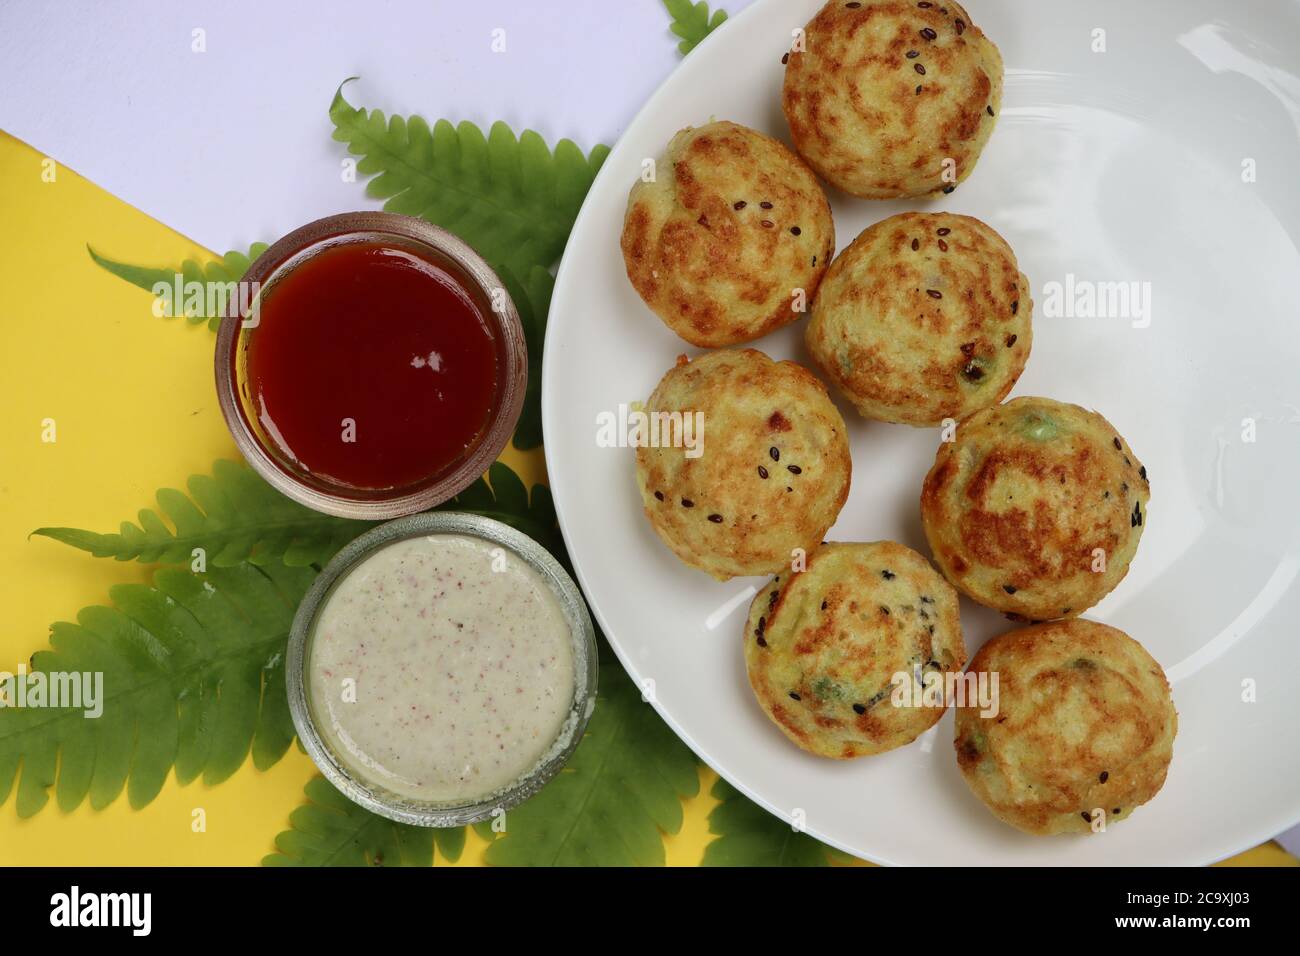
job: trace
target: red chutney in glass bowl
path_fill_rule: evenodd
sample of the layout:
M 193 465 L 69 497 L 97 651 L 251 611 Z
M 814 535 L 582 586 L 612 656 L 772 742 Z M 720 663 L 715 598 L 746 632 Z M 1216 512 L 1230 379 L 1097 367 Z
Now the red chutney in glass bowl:
M 526 384 L 526 351 L 517 313 L 497 276 L 463 241 L 421 220 L 384 213 L 358 213 L 324 219 L 295 231 L 267 250 L 249 269 L 242 301 L 253 305 L 222 320 L 217 349 L 217 385 L 223 412 L 241 451 L 258 472 L 285 494 L 315 509 L 349 517 L 380 519 L 427 509 L 455 495 L 485 471 L 503 449 L 517 423 Z

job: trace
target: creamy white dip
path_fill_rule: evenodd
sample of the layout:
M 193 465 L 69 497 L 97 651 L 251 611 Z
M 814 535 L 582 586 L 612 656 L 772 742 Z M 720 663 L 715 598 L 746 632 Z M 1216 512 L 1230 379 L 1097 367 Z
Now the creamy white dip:
M 541 575 L 506 548 L 475 537 L 448 534 L 412 538 L 388 545 L 361 562 L 338 583 L 319 611 L 309 650 L 309 699 L 321 738 L 355 777 L 406 798 L 434 802 L 473 801 L 507 787 L 533 769 L 556 743 L 573 703 L 575 683 L 574 640 L 558 599 Z

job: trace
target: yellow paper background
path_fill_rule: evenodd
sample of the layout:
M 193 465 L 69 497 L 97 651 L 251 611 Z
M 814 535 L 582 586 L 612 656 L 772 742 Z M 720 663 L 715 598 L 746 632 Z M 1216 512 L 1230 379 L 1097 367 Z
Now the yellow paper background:
M 209 252 L 58 165 L 53 182 L 43 182 L 45 155 L 0 132 L 0 288 L 5 292 L 0 350 L 0 670 L 12 671 L 45 643 L 50 622 L 71 619 L 83 606 L 108 602 L 108 589 L 117 582 L 148 582 L 152 566 L 96 558 L 48 539 L 27 537 L 32 529 L 48 525 L 110 531 L 154 502 L 158 487 L 184 488 L 188 475 L 208 472 L 214 459 L 238 457 L 217 405 L 213 386 L 212 337 L 205 326 L 152 317 L 151 296 L 93 265 L 86 252 L 87 242 L 112 259 L 162 266 L 213 257 Z M 28 820 L 18 820 L 12 795 L 0 808 L 0 865 L 253 865 L 269 852 L 315 770 L 308 759 L 293 747 L 266 773 L 247 765 L 220 786 L 166 784 L 157 799 L 141 810 L 131 810 L 124 795 L 101 812 L 84 805 L 65 815 L 53 803 Z M 701 794 L 686 803 L 682 832 L 664 839 L 669 865 L 696 865 L 710 837 L 706 825 L 714 773 L 701 769 Z M 1226 861 L 1233 865 L 1298 865 L 1296 860 L 1273 843 Z M 541 452 L 522 455 L 512 450 L 503 458 L 530 484 L 545 477 Z M 460 865 L 480 864 L 485 844 L 471 831 Z M 207 832 L 192 832 L 193 810 L 205 811 Z M 45 419 L 54 419 L 57 441 L 42 442 Z M 232 236 L 232 246 L 273 237 Z

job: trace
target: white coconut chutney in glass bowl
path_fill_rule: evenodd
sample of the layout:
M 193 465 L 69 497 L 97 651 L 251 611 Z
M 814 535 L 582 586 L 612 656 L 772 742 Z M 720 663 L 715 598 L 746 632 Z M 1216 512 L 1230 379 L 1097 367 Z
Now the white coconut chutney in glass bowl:
M 415 515 L 374 528 L 345 547 L 323 571 L 297 611 L 290 640 L 287 676 L 290 706 L 299 737 L 322 773 L 351 800 L 386 817 L 416 825 L 453 826 L 477 821 L 522 802 L 557 772 L 578 742 L 594 704 L 597 658 L 593 627 L 578 589 L 556 560 L 536 542 L 505 524 L 476 515 L 447 512 Z

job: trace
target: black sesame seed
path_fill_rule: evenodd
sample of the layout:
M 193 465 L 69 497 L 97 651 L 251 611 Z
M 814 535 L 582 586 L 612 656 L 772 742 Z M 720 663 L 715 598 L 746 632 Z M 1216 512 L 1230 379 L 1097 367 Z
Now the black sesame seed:
M 789 58 L 789 52 L 786 52 L 783 56 L 781 60 L 781 64 L 788 64 Z
M 944 252 L 948 251 L 948 245 L 944 240 L 940 239 L 938 242 L 938 246 L 940 251 Z
M 979 365 L 972 361 L 962 368 L 962 373 L 965 378 L 970 381 L 978 381 L 984 377 L 984 370 Z
M 919 56 L 919 51 L 913 50 L 909 50 L 906 54 L 906 58 L 910 59 L 914 59 Z
M 916 5 L 920 8 L 925 9 L 932 8 L 933 4 L 927 0 L 923 0 L 923 2 L 920 2 Z
M 859 703 L 856 703 L 851 706 L 854 712 L 860 715 L 865 714 L 866 710 L 865 706 Z
M 995 116 L 994 111 L 991 105 L 986 106 L 986 111 L 989 116 Z
M 918 95 L 922 92 L 923 87 L 921 85 L 917 85 L 915 89 L 915 94 Z
M 794 465 L 792 464 L 787 466 L 787 470 L 792 473 L 796 475 L 800 475 L 802 470 L 800 466 Z
M 697 221 L 698 224 L 707 228 L 710 224 L 706 215 L 701 215 Z
M 724 519 L 722 515 L 715 513 L 708 515 L 708 520 L 714 523 L 722 523 Z
M 920 35 L 924 38 L 931 41 L 937 38 L 937 33 L 931 28 L 927 27 L 920 30 Z
M 797 693 L 793 691 L 789 691 L 789 697 L 796 701 L 801 701 L 801 696 Z
M 1011 304 L 1011 311 L 1013 315 L 1017 314 L 1018 310 L 1018 300 L 1014 300 Z
M 1015 586 L 1007 584 L 1008 585 L 1003 585 L 1003 590 L 1008 594 L 1014 594 L 1017 592 L 1017 588 Z
M 1143 522 L 1143 516 L 1141 512 L 1141 505 L 1139 501 L 1135 503 L 1135 507 L 1131 517 L 1131 526 L 1136 527 L 1141 526 Z
M 923 64 L 917 63 L 914 65 L 914 69 L 918 74 L 922 75 L 926 75 L 926 70 Z
M 1131 460 L 1127 457 L 1129 456 L 1124 456 L 1124 460 L 1126 465 L 1131 467 Z
M 1086 811 L 1081 813 L 1082 818 L 1087 822 L 1091 824 L 1092 820 L 1091 815 Z
M 946 236 L 951 233 L 951 229 L 947 227 L 941 227 L 936 231 L 938 236 Z
M 761 636 L 757 636 L 756 643 L 761 647 L 768 647 L 766 640 Z
M 788 493 L 792 493 L 793 489 L 793 488 L 789 486 L 788 485 L 786 489 Z
M 655 498 L 660 501 L 664 501 L 664 495 L 662 491 L 655 491 L 654 494 Z
M 777 447 L 773 446 L 769 450 L 769 455 L 773 461 L 779 461 L 780 457 L 780 453 Z
M 1121 441 L 1119 437 L 1113 437 L 1113 443 L 1114 447 L 1118 450 L 1122 450 L 1122 445 Z
M 1140 477 L 1144 480 L 1148 480 L 1147 471 L 1146 467 L 1142 466 L 1139 470 Z
M 793 235 L 797 236 L 801 234 L 801 228 L 797 226 L 792 226 L 790 231 Z
M 1129 487 L 1126 482 L 1121 482 L 1121 491 L 1127 493 L 1129 489 Z
M 769 598 L 769 608 L 773 607 L 779 598 L 780 592 L 774 590 L 771 594 Z
M 927 289 L 927 295 L 934 299 L 942 299 L 942 293 L 937 290 L 931 289 Z
M 765 228 L 774 228 L 774 223 L 770 220 L 765 219 L 760 221 L 761 226 Z
M 885 569 L 880 572 L 882 577 L 886 580 L 891 580 L 896 577 L 895 573 L 889 570 Z
M 760 637 L 764 634 L 766 622 L 765 617 L 760 616 L 756 629 L 756 635 Z
M 742 210 L 747 206 L 747 202 L 742 200 L 733 204 L 733 209 L 737 211 Z
M 1102 771 L 1099 776 L 1099 782 L 1106 783 L 1108 779 L 1109 775 L 1107 771 Z
M 846 3 L 846 7 L 852 9 L 856 9 L 861 7 L 861 3 L 855 1 Z
M 694 503 L 691 499 L 681 498 L 681 506 L 688 508 L 694 507 Z
M 827 610 L 828 604 L 824 599 L 821 603 L 820 608 L 823 611 Z
M 1006 346 L 1010 347 L 1014 345 L 1018 338 L 1016 334 L 1012 334 L 1007 337 L 1006 342 Z
M 963 34 L 966 27 L 966 25 L 963 20 L 957 18 L 954 22 L 957 34 L 959 35 Z
M 928 596 L 923 596 L 919 597 L 921 602 L 927 604 L 933 604 L 934 602 L 933 598 Z
M 919 240 L 914 238 L 911 242 L 911 250 L 915 251 L 919 249 Z
M 961 344 L 960 349 L 964 355 L 969 356 L 973 354 L 975 347 L 975 342 L 969 342 Z
M 1113 815 L 1117 815 L 1121 813 L 1121 808 L 1117 807 L 1112 809 L 1112 813 Z
M 773 209 L 773 204 L 769 201 L 761 201 L 760 204 L 760 208 L 767 210 Z
M 757 469 L 760 478 L 765 479 L 769 478 L 769 473 L 765 467 L 760 465 Z
M 886 616 L 890 616 L 891 613 L 889 607 L 882 605 L 880 607 L 880 612 Z
M 955 186 L 950 185 L 941 190 L 945 194 L 949 194 L 955 191 Z

